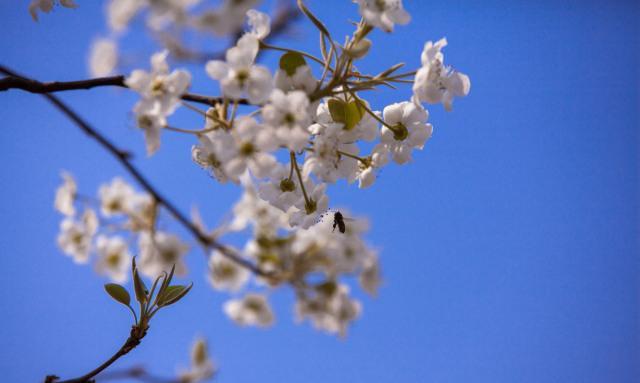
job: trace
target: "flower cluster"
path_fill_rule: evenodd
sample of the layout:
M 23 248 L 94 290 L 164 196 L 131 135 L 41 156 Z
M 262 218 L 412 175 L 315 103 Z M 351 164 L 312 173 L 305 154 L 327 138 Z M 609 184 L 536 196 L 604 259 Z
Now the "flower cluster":
M 434 132 L 425 104 L 442 103 L 449 112 L 454 98 L 468 95 L 470 88 L 469 77 L 443 64 L 445 39 L 425 44 L 418 70 L 401 73 L 399 63 L 376 75 L 360 74 L 354 63 L 366 57 L 373 44 L 367 37 L 375 27 L 390 32 L 411 20 L 400 0 L 355 0 L 362 17 L 351 36 L 340 46 L 320 21 L 299 1 L 300 9 L 321 32 L 321 58 L 305 52 L 269 45 L 266 40 L 272 28 L 269 16 L 251 8 L 253 1 L 225 1 L 218 10 L 206 11 L 198 20 L 199 26 L 219 34 L 237 31 L 245 14 L 248 27 L 221 59 L 207 61 L 202 71 L 219 84 L 221 98 L 204 111 L 181 99 L 189 86 L 191 74 L 183 70 L 168 71 L 166 50 L 152 56 L 152 71 L 135 70 L 126 79 L 126 85 L 141 96 L 133 110 L 146 139 L 149 156 L 160 148 L 160 131 L 167 129 L 192 136 L 191 158 L 220 183 L 233 183 L 243 189 L 241 198 L 232 208 L 233 217 L 215 230 L 215 243 L 226 235 L 240 232 L 249 235 L 243 248 L 209 246 L 208 280 L 213 288 L 233 295 L 223 306 L 223 311 L 238 325 L 268 327 L 276 318 L 267 296 L 279 286 L 290 286 L 295 294 L 295 319 L 309 322 L 316 328 L 345 337 L 349 325 L 362 313 L 362 303 L 352 297 L 356 279 L 363 290 L 374 296 L 380 283 L 379 254 L 366 243 L 367 221 L 353 218 L 344 208 L 339 211 L 329 201 L 328 190 L 342 181 L 365 189 L 374 186 L 379 171 L 392 163 L 403 165 L 410 163 L 417 150 L 421 150 Z M 176 273 L 186 272 L 182 258 L 189 248 L 175 235 L 155 230 L 156 207 L 151 197 L 139 194 L 118 178 L 99 190 L 102 217 L 124 219 L 124 225 L 138 240 L 140 272 L 156 275 L 176 263 Z M 114 26 L 125 25 L 143 7 L 152 7 L 152 17 L 173 22 L 189 19 L 185 10 L 195 2 L 174 0 L 161 2 L 165 8 L 159 9 L 155 2 L 140 0 L 112 0 L 110 13 Z M 64 224 L 61 247 L 79 261 L 87 261 L 97 227 L 89 212 Z M 203 126 L 186 130 L 169 125 L 167 119 L 182 104 L 204 117 Z M 378 108 L 366 96 L 368 91 L 384 86 L 404 88 L 407 94 L 394 103 Z M 73 217 L 76 186 L 68 175 L 56 198 L 57 209 Z M 110 253 L 128 254 L 126 242 L 117 238 L 99 237 L 96 241 L 97 254 L 106 259 Z M 261 49 L 283 52 L 275 72 L 256 62 Z M 102 269 L 116 270 L 108 260 L 98 263 Z M 151 22 L 160 29 L 162 23 Z
M 170 269 L 175 264 L 175 275 L 186 275 L 186 269 L 183 259 L 189 247 L 175 235 L 155 228 L 157 211 L 154 200 L 147 193 L 138 193 L 122 179 L 117 177 L 107 184 L 100 186 L 97 200 L 89 197 L 78 195 L 76 182 L 71 175 L 66 172 L 62 174 L 64 182 L 56 191 L 55 208 L 65 216 L 60 225 L 60 232 L 58 236 L 58 245 L 64 253 L 72 257 L 75 262 L 85 264 L 89 262 L 92 254 L 96 254 L 95 271 L 115 282 L 122 283 L 126 281 L 132 254 L 129 248 L 129 243 L 137 238 L 138 270 L 145 276 L 154 277 Z M 77 218 L 77 206 L 82 206 L 83 213 Z

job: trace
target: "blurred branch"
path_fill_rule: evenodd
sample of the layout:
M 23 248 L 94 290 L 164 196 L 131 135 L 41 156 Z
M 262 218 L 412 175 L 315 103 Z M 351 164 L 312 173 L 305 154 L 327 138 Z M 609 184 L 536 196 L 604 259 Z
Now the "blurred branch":
M 20 76 L 11 75 L 11 71 L 0 65 L 0 72 L 4 73 L 10 76 L 0 79 L 0 91 L 6 91 L 10 89 L 21 89 L 33 93 L 44 94 L 54 92 L 73 90 L 91 89 L 96 87 L 109 86 L 114 86 L 128 88 L 125 82 L 125 76 L 122 75 L 64 82 L 42 82 Z M 181 98 L 185 100 L 213 106 L 223 102 L 222 97 L 212 97 L 190 93 L 185 93 Z M 239 99 L 238 104 L 247 104 L 247 100 Z
M 218 242 L 213 238 L 205 233 L 195 224 L 188 219 L 170 200 L 165 197 L 155 188 L 132 162 L 130 153 L 120 149 L 107 138 L 96 130 L 58 98 L 48 93 L 41 93 L 45 98 L 76 124 L 79 128 L 105 148 L 108 152 L 114 156 L 129 173 L 155 200 L 160 205 L 167 209 L 175 219 L 187 229 L 198 242 L 206 248 L 212 248 L 220 251 L 223 255 L 239 265 L 248 269 L 258 275 L 265 277 L 271 276 L 228 247 Z M 15 78 L 20 78 L 28 82 L 33 81 L 14 72 L 6 67 L 0 66 L 0 72 Z
M 157 376 L 150 373 L 142 366 L 132 366 L 132 367 L 120 370 L 107 372 L 100 376 L 100 381 L 119 380 L 125 379 L 136 380 L 146 383 L 180 383 L 180 380 L 176 378 L 169 378 Z

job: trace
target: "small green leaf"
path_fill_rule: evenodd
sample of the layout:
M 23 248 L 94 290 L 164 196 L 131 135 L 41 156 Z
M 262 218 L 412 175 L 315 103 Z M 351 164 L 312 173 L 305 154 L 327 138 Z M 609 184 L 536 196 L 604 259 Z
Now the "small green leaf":
M 157 305 L 160 307 L 168 306 L 175 303 L 187 294 L 194 284 L 192 283 L 187 286 L 179 285 L 169 286 L 158 299 Z
M 126 289 L 120 285 L 114 283 L 104 284 L 105 291 L 114 299 L 118 302 L 129 307 L 130 303 L 130 296 Z
M 330 99 L 328 102 L 328 106 L 331 117 L 335 121 L 344 124 L 344 130 L 352 130 L 361 120 L 365 112 L 361 106 L 359 105 L 357 101 L 346 102 L 338 99 Z
M 279 63 L 279 67 L 283 70 L 290 76 L 294 75 L 298 67 L 307 65 L 306 61 L 303 56 L 299 53 L 295 52 L 287 52 L 281 56 Z
M 137 269 L 134 269 L 133 274 L 134 286 L 136 298 L 137 301 L 143 304 L 146 303 L 147 299 L 147 291 L 148 291 L 144 283 L 140 277 L 138 273 Z

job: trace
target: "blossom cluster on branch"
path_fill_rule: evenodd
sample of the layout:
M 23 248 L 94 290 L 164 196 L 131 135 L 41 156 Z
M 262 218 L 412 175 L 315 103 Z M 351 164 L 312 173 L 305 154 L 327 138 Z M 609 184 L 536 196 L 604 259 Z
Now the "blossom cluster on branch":
M 298 6 L 320 33 L 320 56 L 266 43 L 272 28 L 270 16 L 254 9 L 255 1 L 225 1 L 219 10 L 205 12 L 197 18 L 199 26 L 220 35 L 239 30 L 246 17 L 247 29 L 220 59 L 208 60 L 202 69 L 219 85 L 222 101 L 204 111 L 180 98 L 189 88 L 192 77 L 188 69 L 170 69 L 167 59 L 172 56 L 167 49 L 152 55 L 150 69 L 134 69 L 124 83 L 141 97 L 133 108 L 137 124 L 144 136 L 149 157 L 160 149 L 164 130 L 193 136 L 192 160 L 218 182 L 237 184 L 243 192 L 232 210 L 233 218 L 208 234 L 217 241 L 229 233 L 244 232 L 250 236 L 243 249 L 226 247 L 209 249 L 208 278 L 212 287 L 234 295 L 222 309 L 239 326 L 271 326 L 276 317 L 268 302 L 268 294 L 279 286 L 290 286 L 295 292 L 295 319 L 310 321 L 315 328 L 345 336 L 350 323 L 360 315 L 363 305 L 349 294 L 354 285 L 348 281 L 355 276 L 364 291 L 375 295 L 381 279 L 377 252 L 363 239 L 368 227 L 366 220 L 353 218 L 345 209 L 339 215 L 347 219 L 336 232 L 337 212 L 331 209 L 327 190 L 341 180 L 366 188 L 373 186 L 379 171 L 393 162 L 400 165 L 410 163 L 414 150 L 421 150 L 434 132 L 425 105 L 442 103 L 447 111 L 452 109 L 453 99 L 470 93 L 469 77 L 444 64 L 445 39 L 425 42 L 419 69 L 400 73 L 401 63 L 375 75 L 361 74 L 355 66 L 375 45 L 367 38 L 374 27 L 390 33 L 396 24 L 407 24 L 411 18 L 399 0 L 356 0 L 361 18 L 343 44 L 337 42 L 323 23 L 299 0 Z M 138 192 L 119 177 L 99 188 L 100 219 L 91 206 L 91 199 L 79 197 L 74 179 L 65 172 L 64 183 L 56 194 L 56 208 L 65 215 L 57 243 L 78 263 L 87 263 L 91 252 L 97 253 L 96 269 L 116 281 L 125 281 L 131 241 L 136 239 L 140 272 L 152 277 L 176 265 L 176 274 L 186 274 L 183 258 L 190 248 L 176 235 L 156 229 L 159 207 L 153 196 Z M 140 0 L 111 0 L 108 17 L 113 30 L 122 30 L 135 14 L 148 7 L 147 23 L 158 30 L 194 19 L 186 11 L 198 1 L 175 0 L 160 2 Z M 366 99 L 367 91 L 383 88 L 393 89 L 402 84 L 412 85 L 411 95 L 376 111 Z M 181 106 L 203 117 L 203 126 L 190 129 L 170 125 L 170 116 Z M 255 61 L 262 49 L 283 52 L 275 71 Z M 247 262 L 239 262 L 228 253 L 236 254 Z M 195 225 L 206 232 L 199 217 Z M 245 265 L 255 265 L 259 275 Z

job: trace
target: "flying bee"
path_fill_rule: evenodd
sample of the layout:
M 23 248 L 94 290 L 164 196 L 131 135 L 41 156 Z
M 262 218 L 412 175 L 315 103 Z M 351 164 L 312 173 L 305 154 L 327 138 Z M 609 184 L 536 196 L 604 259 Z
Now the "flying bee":
M 334 232 L 337 226 L 340 233 L 346 233 L 346 226 L 345 222 L 356 221 L 355 219 L 351 218 L 344 217 L 344 215 L 339 211 L 335 211 L 329 210 L 320 216 L 320 220 L 323 220 L 323 218 L 328 216 L 333 215 L 333 221 L 332 225 L 333 229 L 332 232 Z
M 333 226 L 333 230 L 331 231 L 335 231 L 336 225 L 341 233 L 345 233 L 346 227 L 342 213 L 338 211 L 336 211 L 334 215 Z

